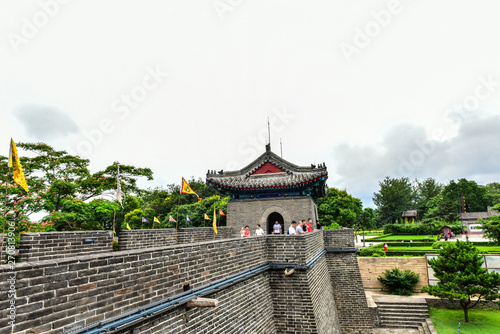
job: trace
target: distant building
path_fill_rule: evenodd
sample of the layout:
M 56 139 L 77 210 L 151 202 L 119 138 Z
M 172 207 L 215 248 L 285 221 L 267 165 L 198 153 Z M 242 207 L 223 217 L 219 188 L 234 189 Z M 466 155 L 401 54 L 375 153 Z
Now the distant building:
M 479 233 L 477 234 L 483 233 L 482 224 L 477 220 L 482 219 L 486 219 L 490 216 L 495 215 L 499 215 L 500 213 L 494 210 L 491 210 L 491 208 L 489 205 L 486 212 L 477 212 L 459 213 L 458 218 L 464 226 L 464 232 L 467 233 Z
M 271 151 L 270 146 L 266 144 L 266 151 L 247 166 L 238 171 L 208 171 L 206 178 L 207 185 L 231 197 L 227 207 L 227 226 L 233 227 L 234 231 L 239 231 L 242 226 L 249 225 L 253 231 L 256 224 L 260 224 L 267 234 L 271 234 L 273 226 L 277 220 L 280 223 L 285 234 L 291 222 L 309 218 L 313 219 L 313 230 L 318 216 L 315 200 L 326 195 L 327 191 L 326 182 L 328 174 L 325 164 L 306 166 L 298 166 L 282 158 Z

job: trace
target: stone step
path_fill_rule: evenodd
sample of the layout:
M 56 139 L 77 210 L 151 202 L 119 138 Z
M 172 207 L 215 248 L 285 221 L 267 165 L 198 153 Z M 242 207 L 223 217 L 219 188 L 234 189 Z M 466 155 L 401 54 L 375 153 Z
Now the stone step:
M 384 307 L 403 308 L 427 308 L 427 304 L 417 303 L 388 303 L 378 302 L 376 303 L 378 307 Z
M 378 308 L 379 313 L 389 314 L 387 313 L 399 314 L 404 315 L 413 313 L 424 314 L 428 314 L 428 309 L 401 309 L 389 308 L 391 309 Z
M 419 326 L 418 329 L 418 333 L 421 334 L 425 334 L 423 326 Z
M 430 334 L 430 332 L 427 324 L 424 320 L 422 323 L 422 325 L 423 333 L 426 334 Z
M 406 323 L 401 321 L 397 321 L 385 322 L 381 321 L 380 324 L 381 327 L 400 328 L 410 328 L 417 329 L 422 326 L 419 323 L 415 322 L 410 322 Z
M 413 321 L 419 323 L 425 321 L 425 319 L 429 316 L 423 315 L 420 316 L 416 315 L 403 316 L 397 315 L 393 316 L 389 315 L 380 315 L 380 317 L 381 321 L 385 320 L 386 321 L 396 320 L 409 321 Z

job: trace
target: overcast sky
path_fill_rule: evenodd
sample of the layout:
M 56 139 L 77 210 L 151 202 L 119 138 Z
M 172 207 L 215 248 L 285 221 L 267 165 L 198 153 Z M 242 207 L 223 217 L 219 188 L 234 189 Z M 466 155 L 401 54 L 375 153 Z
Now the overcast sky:
M 280 155 L 280 137 L 283 143 L 283 157 L 299 166 L 325 162 L 329 172 L 328 185 L 346 190 L 363 201 L 365 206 L 373 206 L 372 197 L 383 177 L 435 178 L 442 182 L 464 177 L 482 184 L 500 181 L 500 42 L 499 1 L 296 1 L 292 0 L 102 1 L 73 1 L 0 1 L 0 140 L 7 156 L 10 137 L 17 142 L 46 142 L 58 149 L 90 159 L 93 173 L 116 161 L 153 169 L 155 180 L 140 185 L 153 187 L 180 182 L 181 177 L 204 177 L 208 169 L 239 169 L 262 153 L 267 139 L 267 118 L 271 117 L 271 150 Z

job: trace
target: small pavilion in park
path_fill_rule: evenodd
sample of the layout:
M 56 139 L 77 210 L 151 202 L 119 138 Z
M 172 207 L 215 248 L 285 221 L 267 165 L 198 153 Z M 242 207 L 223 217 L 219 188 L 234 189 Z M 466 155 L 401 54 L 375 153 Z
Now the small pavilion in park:
M 285 235 L 291 222 L 310 218 L 314 220 L 313 229 L 317 228 L 315 222 L 318 218 L 317 208 L 315 200 L 326 195 L 327 191 L 326 182 L 328 175 L 327 169 L 324 163 L 317 166 L 312 164 L 308 167 L 298 166 L 289 162 L 272 152 L 268 143 L 265 152 L 247 166 L 237 171 L 208 171 L 206 178 L 207 185 L 230 197 L 227 207 L 227 226 L 232 226 L 234 231 L 239 232 L 242 226 L 248 225 L 253 233 L 259 223 L 267 234 L 271 234 L 273 226 L 277 220 L 282 226 Z

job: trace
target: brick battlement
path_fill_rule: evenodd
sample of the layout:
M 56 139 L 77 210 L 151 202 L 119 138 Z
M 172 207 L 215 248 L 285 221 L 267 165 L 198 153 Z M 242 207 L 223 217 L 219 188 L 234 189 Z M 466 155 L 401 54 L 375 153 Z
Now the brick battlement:
M 269 263 L 285 263 L 303 266 L 290 275 L 278 266 L 211 294 L 210 298 L 219 299 L 219 307 L 212 309 L 188 309 L 178 307 L 143 321 L 123 331 L 160 333 L 171 332 L 193 333 L 204 327 L 210 333 L 242 333 L 276 333 L 291 331 L 298 333 L 341 333 L 367 329 L 371 326 L 368 307 L 365 299 L 352 300 L 353 296 L 360 297 L 363 290 L 354 252 L 346 253 L 337 262 L 335 253 L 322 253 L 326 247 L 339 246 L 343 237 L 335 238 L 331 234 L 348 235 L 345 230 L 325 230 L 299 236 L 268 236 L 227 239 L 77 256 L 43 261 L 20 263 L 16 265 L 16 323 L 13 333 L 24 333 L 28 330 L 38 333 L 59 333 L 68 332 L 178 294 L 186 290 L 203 286 Z M 10 332 L 7 306 L 10 302 L 5 292 L 1 296 L 0 334 Z M 11 274 L 7 265 L 0 267 L 0 290 L 7 291 Z M 351 254 L 355 261 L 344 256 Z

